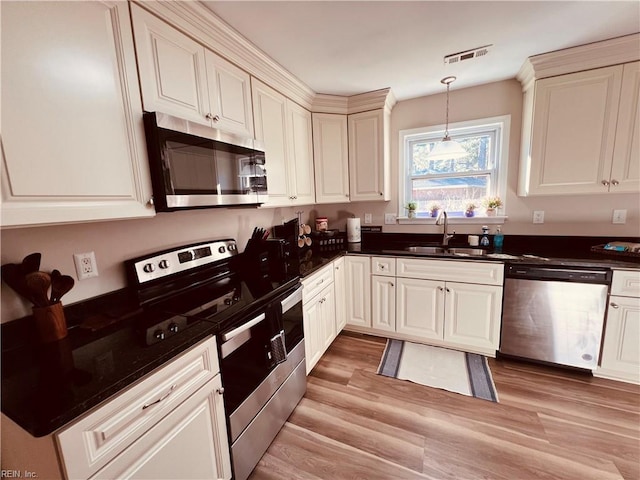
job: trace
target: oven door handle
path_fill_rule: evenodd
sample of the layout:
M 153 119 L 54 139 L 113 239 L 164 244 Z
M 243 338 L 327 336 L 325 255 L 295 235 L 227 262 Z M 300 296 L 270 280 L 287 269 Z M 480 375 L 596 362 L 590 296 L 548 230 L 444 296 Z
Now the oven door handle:
M 296 291 L 291 294 L 287 297 L 281 301 L 282 310 L 283 314 L 289 310 L 298 303 L 302 301 L 302 288 L 298 287 Z
M 259 323 L 263 321 L 266 317 L 265 313 L 263 313 L 258 316 L 238 327 L 222 335 L 222 340 L 225 342 L 230 340 L 245 331 L 248 330 Z

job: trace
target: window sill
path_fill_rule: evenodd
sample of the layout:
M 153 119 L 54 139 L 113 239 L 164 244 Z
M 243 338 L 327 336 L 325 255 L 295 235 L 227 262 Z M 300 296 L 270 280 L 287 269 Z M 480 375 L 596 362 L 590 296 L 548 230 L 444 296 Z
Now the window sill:
M 448 217 L 448 224 L 451 225 L 461 224 L 474 225 L 478 224 L 481 225 L 487 225 L 504 224 L 508 217 L 506 216 L 496 216 L 492 217 L 482 216 L 475 216 L 473 217 Z M 421 217 L 417 218 L 397 217 L 397 224 L 406 225 L 433 225 L 437 222 L 435 217 Z

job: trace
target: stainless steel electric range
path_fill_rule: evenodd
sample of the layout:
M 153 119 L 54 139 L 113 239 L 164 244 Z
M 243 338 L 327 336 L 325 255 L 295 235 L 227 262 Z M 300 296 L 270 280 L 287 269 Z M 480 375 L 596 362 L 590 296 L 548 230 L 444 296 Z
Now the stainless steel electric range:
M 203 323 L 215 324 L 224 392 L 224 400 L 235 479 L 240 480 L 247 478 L 273 439 L 306 391 L 306 382 L 301 285 L 298 278 L 270 281 L 268 266 L 251 256 L 239 253 L 235 240 L 227 239 L 182 246 L 127 261 L 126 267 L 130 285 L 137 293 L 144 319 L 139 328 L 140 340 L 150 345 L 201 329 Z

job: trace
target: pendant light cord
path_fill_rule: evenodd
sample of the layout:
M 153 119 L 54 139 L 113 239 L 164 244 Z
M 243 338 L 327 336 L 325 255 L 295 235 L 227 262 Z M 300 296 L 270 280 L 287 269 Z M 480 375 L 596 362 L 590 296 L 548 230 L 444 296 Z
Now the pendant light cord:
M 448 127 L 449 119 L 449 95 L 450 83 L 447 83 L 446 107 L 446 121 L 445 134 L 445 138 L 448 139 L 449 137 Z

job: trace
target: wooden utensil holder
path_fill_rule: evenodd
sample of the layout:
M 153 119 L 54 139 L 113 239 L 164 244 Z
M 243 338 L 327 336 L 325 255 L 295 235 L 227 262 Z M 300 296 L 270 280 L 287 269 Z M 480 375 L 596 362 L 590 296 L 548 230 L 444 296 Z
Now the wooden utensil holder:
M 33 314 L 35 319 L 37 332 L 40 340 L 46 343 L 59 340 L 67 336 L 67 329 L 66 320 L 62 303 L 57 303 L 43 307 L 33 307 Z

